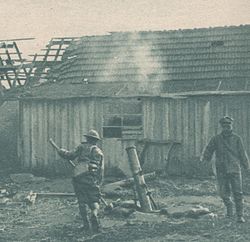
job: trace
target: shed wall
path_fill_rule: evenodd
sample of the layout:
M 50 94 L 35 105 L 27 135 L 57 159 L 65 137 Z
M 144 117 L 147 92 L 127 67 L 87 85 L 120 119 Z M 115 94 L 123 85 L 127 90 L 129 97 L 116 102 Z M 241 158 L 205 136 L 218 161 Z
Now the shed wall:
M 160 169 L 168 167 L 168 173 L 179 174 L 184 173 L 191 174 L 195 172 L 206 173 L 212 164 L 206 164 L 202 168 L 198 163 L 199 157 L 211 137 L 221 131 L 218 121 L 221 117 L 228 115 L 234 118 L 234 129 L 242 138 L 249 155 L 250 153 L 250 132 L 249 128 L 250 114 L 250 95 L 238 95 L 236 96 L 195 96 L 177 99 L 168 99 L 164 98 L 151 100 L 149 99 L 145 101 L 144 106 L 145 131 L 144 136 L 151 139 L 166 140 L 176 140 L 181 142 L 180 146 L 175 144 L 168 160 L 166 160 L 169 147 L 168 145 L 155 146 L 151 146 L 151 150 L 147 154 L 146 158 L 145 169 L 151 170 L 156 168 Z
M 98 130 L 100 130 L 100 118 L 98 117 L 100 105 L 97 105 L 97 101 L 94 99 L 70 99 L 72 100 L 36 101 L 26 101 L 20 102 L 20 124 L 19 155 L 23 168 L 31 169 L 51 173 L 67 173 L 70 169 L 66 162 L 62 162 L 62 160 L 48 142 L 49 138 L 53 138 L 59 147 L 63 147 L 67 149 L 72 149 L 82 141 L 83 136 L 89 129 L 94 127 Z
M 249 128 L 250 112 L 250 95 L 237 95 L 235 96 L 195 96 L 177 99 L 161 98 L 145 98 L 142 100 L 143 104 L 143 112 L 144 138 L 159 140 L 180 141 L 181 144 L 175 144 L 173 147 L 171 141 L 167 144 L 150 144 L 146 154 L 144 169 L 146 171 L 151 171 L 157 169 L 167 169 L 170 174 L 191 174 L 195 172 L 206 173 L 210 164 L 203 167 L 197 164 L 198 159 L 204 147 L 212 136 L 220 131 L 218 121 L 223 115 L 230 115 L 235 119 L 234 126 L 235 132 L 242 136 L 246 148 L 249 155 L 250 153 L 250 132 Z M 102 135 L 103 99 L 99 98 L 90 98 L 80 99 L 81 98 L 56 101 L 24 101 L 20 102 L 20 123 L 19 156 L 24 168 L 32 169 L 52 173 L 69 173 L 70 169 L 69 165 L 61 159 L 53 149 L 48 142 L 50 137 L 54 139 L 58 145 L 67 149 L 73 149 L 82 139 L 82 135 L 91 128 L 97 129 Z M 119 139 L 105 139 L 102 143 L 105 156 L 106 167 L 118 166 L 128 174 L 127 153 L 126 155 L 125 148 L 133 143 Z

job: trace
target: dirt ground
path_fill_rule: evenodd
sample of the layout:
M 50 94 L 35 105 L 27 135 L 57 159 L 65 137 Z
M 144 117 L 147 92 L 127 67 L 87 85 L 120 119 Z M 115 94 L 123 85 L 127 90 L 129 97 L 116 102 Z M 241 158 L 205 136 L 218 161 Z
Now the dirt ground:
M 122 215 L 106 214 L 102 205 L 100 215 L 103 231 L 95 236 L 87 235 L 79 229 L 81 225 L 76 199 L 72 197 L 37 197 L 35 204 L 31 205 L 27 205 L 23 200 L 31 190 L 35 192 L 72 192 L 71 180 L 67 178 L 51 179 L 37 182 L 17 184 L 10 180 L 9 175 L 1 176 L 1 188 L 6 187 L 17 195 L 11 197 L 9 202 L 6 202 L 5 197 L 1 197 L 0 210 L 0 241 L 42 241 L 46 242 L 53 241 L 98 241 L 102 242 L 135 241 L 210 241 L 249 241 L 250 235 L 250 196 L 245 196 L 246 224 L 237 224 L 234 219 L 231 220 L 224 218 L 224 209 L 222 204 L 216 193 L 215 183 L 214 179 L 206 180 L 202 180 L 179 178 L 171 178 L 161 177 L 147 183 L 149 188 L 153 190 L 152 194 L 160 208 L 164 207 L 168 208 L 179 205 L 201 205 L 209 209 L 215 216 L 201 216 L 198 218 L 189 218 L 185 217 L 175 218 L 160 214 L 151 214 L 144 217 L 141 213 L 134 215 L 138 212 L 133 213 L 128 216 Z M 109 203 L 113 200 L 107 199 Z

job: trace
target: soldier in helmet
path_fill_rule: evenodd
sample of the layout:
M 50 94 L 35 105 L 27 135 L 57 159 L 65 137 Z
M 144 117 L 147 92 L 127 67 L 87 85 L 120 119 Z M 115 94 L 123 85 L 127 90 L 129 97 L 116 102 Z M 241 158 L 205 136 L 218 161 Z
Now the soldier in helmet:
M 104 158 L 103 154 L 101 150 L 97 145 L 97 143 L 100 139 L 98 132 L 94 130 L 90 130 L 85 136 L 87 142 L 83 142 L 79 145 L 72 151 L 68 151 L 64 149 L 60 149 L 58 152 L 61 157 L 72 160 L 77 158 L 77 164 L 74 169 L 73 176 L 73 184 L 76 195 L 78 201 L 80 213 L 83 220 L 84 230 L 88 231 L 92 228 L 93 232 L 98 232 L 100 228 L 100 224 L 98 219 L 98 215 L 100 195 L 100 186 L 103 182 L 104 166 Z M 91 211 L 91 216 L 89 220 L 88 214 L 87 207 L 89 207 Z
M 210 161 L 214 152 L 216 156 L 216 169 L 219 193 L 224 203 L 227 210 L 227 217 L 233 217 L 233 203 L 231 197 L 231 193 L 232 193 L 234 200 L 236 210 L 237 220 L 238 222 L 242 223 L 246 222 L 243 216 L 243 199 L 242 182 L 241 167 L 248 170 L 249 168 L 249 161 L 243 145 L 241 137 L 234 133 L 232 130 L 233 118 L 226 116 L 221 118 L 219 122 L 222 129 L 221 133 L 212 137 L 201 157 L 201 161 Z

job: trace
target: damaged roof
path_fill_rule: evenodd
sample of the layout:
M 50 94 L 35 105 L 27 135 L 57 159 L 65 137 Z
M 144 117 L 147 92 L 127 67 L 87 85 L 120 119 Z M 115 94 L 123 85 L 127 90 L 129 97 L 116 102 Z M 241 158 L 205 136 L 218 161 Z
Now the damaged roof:
M 111 86 L 119 91 L 126 83 L 147 83 L 148 91 L 144 88 L 144 92 L 150 92 L 155 86 L 157 82 L 161 82 L 161 92 L 176 92 L 181 91 L 208 90 L 212 91 L 219 90 L 250 90 L 250 85 L 248 82 L 250 75 L 250 25 L 237 26 L 195 29 L 167 31 L 118 32 L 110 33 L 106 35 L 94 36 L 86 36 L 77 41 L 73 41 L 71 45 L 67 48 L 62 58 L 62 62 L 53 68 L 48 78 L 55 83 L 49 85 L 54 89 L 58 89 L 54 96 L 68 91 L 75 95 L 79 94 L 79 90 L 82 90 L 82 95 L 88 94 L 95 95 L 105 92 L 107 83 L 112 83 Z M 47 95 L 46 92 L 50 92 L 50 88 L 46 88 L 41 86 L 39 95 Z M 61 85 L 73 86 L 62 91 Z M 112 89 L 107 88 L 107 95 L 114 93 Z M 94 88 L 102 88 L 98 91 Z M 34 95 L 39 94 L 35 90 Z M 137 92 L 141 91 L 137 88 Z

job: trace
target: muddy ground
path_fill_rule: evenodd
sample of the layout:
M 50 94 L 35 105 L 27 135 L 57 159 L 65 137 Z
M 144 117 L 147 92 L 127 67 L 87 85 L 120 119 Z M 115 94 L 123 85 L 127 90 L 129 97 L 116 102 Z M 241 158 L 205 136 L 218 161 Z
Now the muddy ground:
M 74 197 L 37 197 L 35 204 L 31 205 L 23 202 L 25 197 L 31 190 L 37 192 L 72 192 L 71 182 L 69 178 L 52 179 L 19 184 L 13 183 L 5 172 L 1 177 L 1 187 L 6 187 L 16 194 L 6 203 L 5 197 L 1 197 L 0 212 L 0 241 L 70 241 L 101 241 L 105 242 L 132 241 L 245 241 L 249 241 L 250 235 L 250 196 L 246 196 L 245 203 L 246 216 L 247 222 L 244 224 L 239 224 L 232 220 L 224 218 L 224 209 L 222 204 L 216 193 L 215 183 L 214 179 L 203 180 L 193 179 L 160 177 L 148 183 L 149 188 L 153 190 L 153 195 L 159 207 L 165 207 L 169 208 L 179 205 L 201 205 L 209 209 L 214 216 L 201 216 L 197 218 L 189 218 L 185 217 L 175 218 L 160 214 L 153 214 L 144 216 L 140 213 L 136 212 L 129 215 L 105 214 L 103 204 L 101 208 L 100 216 L 103 229 L 102 233 L 92 236 L 87 235 L 79 229 L 81 223 L 78 211 L 78 207 Z M 110 202 L 112 199 L 106 199 Z

